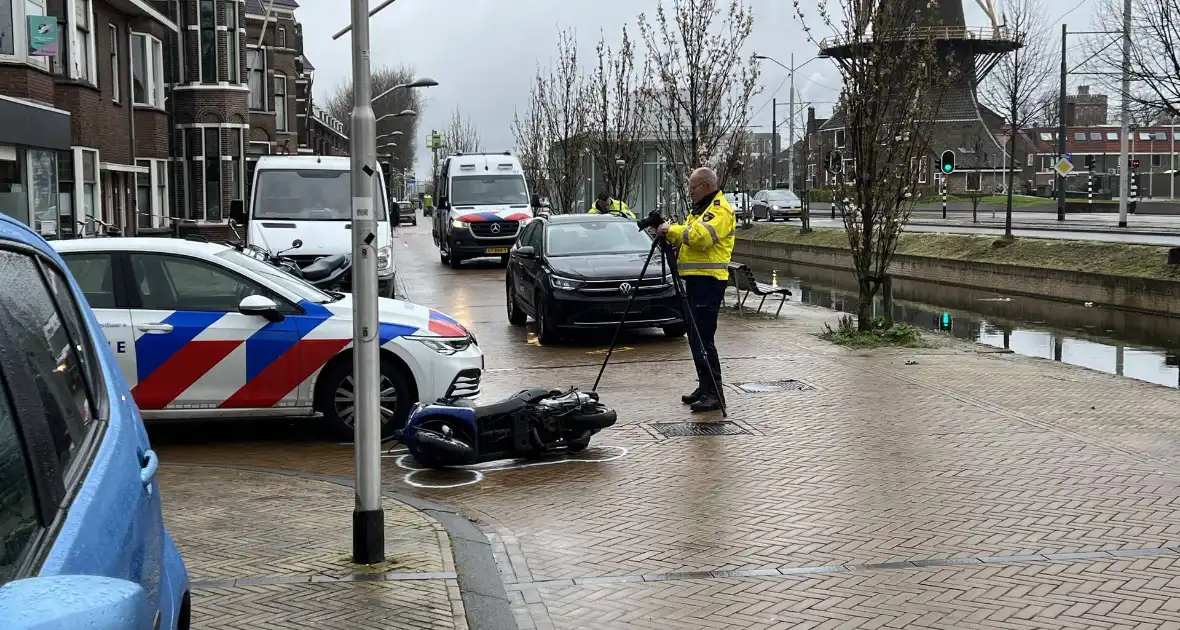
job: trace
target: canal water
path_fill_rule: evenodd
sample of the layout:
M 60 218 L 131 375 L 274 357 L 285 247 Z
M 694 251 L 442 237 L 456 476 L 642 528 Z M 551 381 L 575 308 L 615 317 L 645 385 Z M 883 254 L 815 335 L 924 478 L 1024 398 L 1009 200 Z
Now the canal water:
M 1180 318 L 1169 318 L 1053 300 L 1029 298 L 932 283 L 894 279 L 894 320 L 1024 355 L 1054 360 L 1175 388 L 1180 387 Z M 750 265 L 760 280 L 791 288 L 793 295 L 790 300 L 854 315 L 858 301 L 854 274 L 850 272 L 802 265 L 738 259 Z M 873 307 L 881 315 L 883 304 L 879 297 Z

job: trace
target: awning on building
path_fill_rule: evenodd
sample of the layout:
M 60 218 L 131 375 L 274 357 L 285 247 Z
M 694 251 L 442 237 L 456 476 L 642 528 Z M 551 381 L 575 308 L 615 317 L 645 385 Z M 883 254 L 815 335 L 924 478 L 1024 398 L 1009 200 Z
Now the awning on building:
M 0 144 L 13 144 L 53 150 L 70 150 L 71 146 L 70 113 L 50 106 L 18 98 L 0 95 Z

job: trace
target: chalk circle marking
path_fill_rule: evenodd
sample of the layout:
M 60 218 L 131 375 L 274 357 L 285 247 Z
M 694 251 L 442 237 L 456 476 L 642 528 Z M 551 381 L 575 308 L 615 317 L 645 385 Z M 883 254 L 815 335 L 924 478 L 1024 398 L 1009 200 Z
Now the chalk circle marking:
M 469 466 L 449 467 L 438 469 L 413 467 L 413 457 L 407 453 L 397 457 L 395 464 L 400 468 L 407 471 L 403 478 L 403 482 L 412 487 L 424 489 L 449 489 L 473 485 L 483 480 L 486 473 L 562 464 L 585 463 L 604 463 L 617 460 L 629 454 L 629 450 L 624 447 L 606 445 L 594 447 L 595 451 L 611 451 L 615 454 L 598 457 L 581 457 L 575 456 L 547 461 L 503 465 L 496 462 L 489 462 Z M 470 472 L 471 478 L 465 481 L 443 484 L 434 484 L 415 481 L 414 477 L 420 473 L 441 471 L 439 470 Z M 517 461 L 515 460 L 498 460 L 502 461 Z

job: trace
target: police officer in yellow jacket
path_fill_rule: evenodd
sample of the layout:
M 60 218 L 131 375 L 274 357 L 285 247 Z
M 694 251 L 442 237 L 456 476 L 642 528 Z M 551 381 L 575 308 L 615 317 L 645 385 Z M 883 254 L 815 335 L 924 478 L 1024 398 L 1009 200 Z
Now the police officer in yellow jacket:
M 634 213 L 630 211 L 625 202 L 612 199 L 608 192 L 602 191 L 598 195 L 594 205 L 588 211 L 589 214 L 609 214 L 626 218 L 636 220 Z
M 665 223 L 657 229 L 678 251 L 676 265 L 684 282 L 689 305 L 702 343 L 691 337 L 690 342 L 698 379 L 698 389 L 682 398 L 696 413 L 721 409 L 721 370 L 714 339 L 721 305 L 724 299 L 728 276 L 728 267 L 734 246 L 735 214 L 719 187 L 717 174 L 710 168 L 698 168 L 690 175 L 689 186 L 694 205 L 684 224 Z M 704 345 L 704 357 L 699 346 Z

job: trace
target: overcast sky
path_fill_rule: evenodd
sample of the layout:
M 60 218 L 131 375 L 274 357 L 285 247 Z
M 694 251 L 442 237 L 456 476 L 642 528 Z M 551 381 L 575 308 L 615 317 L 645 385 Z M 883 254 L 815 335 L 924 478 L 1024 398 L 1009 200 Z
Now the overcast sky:
M 423 91 L 426 101 L 416 142 L 423 147 L 430 129 L 444 127 L 456 105 L 469 114 L 481 133 L 484 150 L 512 150 L 511 120 L 515 109 L 525 107 L 536 65 L 548 63 L 556 47 L 558 28 L 574 27 L 587 68 L 594 58 L 594 47 L 601 33 L 614 45 L 624 24 L 638 40 L 636 17 L 641 12 L 653 14 L 658 0 L 398 0 L 372 19 L 372 64 L 412 65 L 420 75 L 436 79 L 441 85 Z M 331 35 L 350 22 L 347 0 L 301 0 L 297 18 L 303 23 L 305 53 L 316 68 L 316 97 L 322 100 L 328 91 L 350 76 L 350 41 L 347 36 L 333 42 Z M 746 0 L 756 17 L 752 35 L 746 43 L 747 51 L 770 56 L 789 66 L 792 52 L 798 65 L 815 55 L 815 47 L 806 41 L 793 12 L 792 0 Z M 831 61 L 816 60 L 796 73 L 796 90 L 801 100 L 814 103 L 821 116 L 829 110 L 840 81 Z M 773 63 L 763 62 L 763 93 L 751 104 L 752 124 L 770 127 L 772 97 L 784 102 L 779 111 L 786 111 L 788 98 L 787 72 Z M 1059 27 L 1063 15 L 1072 28 L 1088 27 L 1096 0 L 1043 0 L 1047 16 Z M 964 0 L 969 24 L 984 26 L 988 22 L 974 0 Z M 418 173 L 427 173 L 424 147 L 419 149 Z M 814 6 L 816 0 L 801 0 L 804 6 Z

